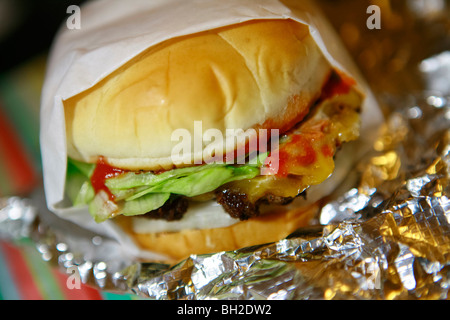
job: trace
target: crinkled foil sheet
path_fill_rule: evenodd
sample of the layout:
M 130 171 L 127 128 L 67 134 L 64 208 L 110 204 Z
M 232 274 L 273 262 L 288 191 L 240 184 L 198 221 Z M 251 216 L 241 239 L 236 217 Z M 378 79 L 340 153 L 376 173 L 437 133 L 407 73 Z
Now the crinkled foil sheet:
M 307 299 L 381 299 L 386 300 L 449 299 L 450 272 L 450 51 L 440 50 L 397 72 L 421 77 L 420 89 L 401 86 L 406 84 L 393 81 L 389 90 L 384 90 L 390 78 L 367 77 L 370 83 L 374 83 L 374 91 L 386 114 L 386 119 L 371 153 L 359 160 L 348 180 L 325 204 L 320 214 L 312 225 L 298 230 L 287 238 L 277 242 L 239 250 L 191 257 L 175 265 L 132 261 L 115 241 L 66 223 L 55 229 L 58 218 L 45 210 L 42 189 L 27 198 L 15 197 L 0 199 L 0 237 L 13 241 L 31 237 L 43 259 L 58 266 L 69 275 L 75 266 L 83 282 L 103 290 L 135 294 L 145 298 L 163 300 L 184 299 L 188 300 L 221 299 L 245 300 L 256 299 L 280 300 Z M 418 12 L 425 14 L 423 10 L 418 10 L 413 17 L 423 25 L 428 17 L 417 17 Z M 442 4 L 448 11 L 448 2 L 430 1 L 438 5 Z M 418 5 L 421 1 L 401 2 Z

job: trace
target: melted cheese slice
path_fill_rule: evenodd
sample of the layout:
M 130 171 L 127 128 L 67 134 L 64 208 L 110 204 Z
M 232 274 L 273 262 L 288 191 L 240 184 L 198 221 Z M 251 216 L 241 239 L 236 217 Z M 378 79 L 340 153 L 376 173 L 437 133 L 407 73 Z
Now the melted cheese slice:
M 279 146 L 277 158 L 271 155 L 266 163 L 269 174 L 252 179 L 233 182 L 220 188 L 229 189 L 234 192 L 246 194 L 250 202 L 254 202 L 268 194 L 281 197 L 295 197 L 311 186 L 320 184 L 332 174 L 335 168 L 334 158 L 337 150 L 343 143 L 358 139 L 360 124 L 359 110 L 361 103 L 361 96 L 354 89 L 344 94 L 336 94 L 331 97 L 321 101 L 311 112 L 307 119 L 283 137 Z

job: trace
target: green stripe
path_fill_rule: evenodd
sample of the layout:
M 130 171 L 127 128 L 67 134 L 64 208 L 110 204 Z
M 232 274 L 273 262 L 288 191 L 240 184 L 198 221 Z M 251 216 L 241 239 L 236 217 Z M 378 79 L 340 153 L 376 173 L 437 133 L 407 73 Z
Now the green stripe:
M 26 148 L 30 153 L 34 161 L 36 168 L 40 168 L 41 164 L 39 141 L 39 115 L 34 112 L 25 102 L 21 97 L 17 89 L 13 84 L 13 82 L 4 75 L 0 75 L 0 95 L 3 102 L 2 106 L 7 116 L 12 123 L 18 133 L 21 137 Z
M 130 296 L 131 295 L 125 294 L 120 294 L 108 292 L 101 292 L 101 294 L 104 300 L 132 300 Z
M 1 246 L 0 247 L 0 300 L 19 300 L 20 296 L 17 288 L 9 272 L 9 269 Z
M 52 272 L 51 271 L 51 267 L 48 262 L 45 262 L 35 248 L 31 246 L 25 246 L 24 254 L 27 264 L 35 282 L 45 300 L 64 300 L 64 296 Z

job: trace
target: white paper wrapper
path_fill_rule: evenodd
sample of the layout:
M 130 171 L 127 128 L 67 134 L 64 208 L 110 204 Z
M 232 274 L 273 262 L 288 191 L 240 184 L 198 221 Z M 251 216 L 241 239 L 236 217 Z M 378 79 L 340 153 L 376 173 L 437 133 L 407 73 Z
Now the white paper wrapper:
M 47 75 L 44 85 L 41 104 L 41 145 L 46 199 L 49 209 L 58 215 L 93 231 L 115 238 L 125 246 L 130 254 L 156 260 L 162 257 L 140 251 L 127 236 L 112 223 L 96 224 L 90 217 L 86 208 L 73 208 L 65 201 L 64 190 L 67 161 L 67 153 L 63 101 L 93 86 L 116 69 L 151 46 L 171 38 L 256 19 L 292 19 L 308 25 L 311 33 L 324 55 L 334 67 L 354 78 L 367 98 L 363 107 L 361 140 L 351 147 L 362 152 L 370 147 L 376 133 L 376 129 L 382 121 L 382 116 L 372 95 L 350 60 L 334 32 L 310 1 L 246 0 L 195 0 L 191 1 L 175 0 L 134 0 L 130 1 L 112 0 L 101 0 L 91 2 L 81 8 L 81 29 L 70 30 L 63 26 L 55 41 L 49 61 Z M 338 164 L 342 170 L 336 172 L 328 183 L 329 187 L 320 186 L 326 192 L 346 175 L 347 169 Z

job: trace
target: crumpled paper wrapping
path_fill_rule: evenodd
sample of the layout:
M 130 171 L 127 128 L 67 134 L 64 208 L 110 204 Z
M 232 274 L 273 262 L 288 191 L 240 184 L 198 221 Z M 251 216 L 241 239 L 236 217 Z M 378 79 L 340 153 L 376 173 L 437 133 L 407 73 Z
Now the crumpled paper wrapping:
M 176 265 L 132 261 L 114 240 L 82 229 L 49 213 L 41 215 L 46 209 L 41 189 L 29 199 L 11 198 L 0 200 L 0 237 L 15 240 L 25 237 L 32 238 L 44 259 L 61 267 L 63 271 L 69 271 L 75 266 L 83 282 L 103 290 L 133 293 L 143 297 L 165 300 L 182 299 L 265 299 L 269 300 L 316 299 L 448 299 L 450 284 L 450 205 L 449 194 L 450 156 L 450 82 L 448 70 L 450 63 L 448 50 L 418 61 L 413 72 L 422 76 L 424 83 L 420 91 L 376 92 L 386 112 L 386 121 L 380 131 L 371 153 L 359 161 L 348 181 L 324 206 L 315 225 L 300 229 L 286 239 L 277 242 L 230 252 L 223 252 L 207 255 L 192 256 Z

